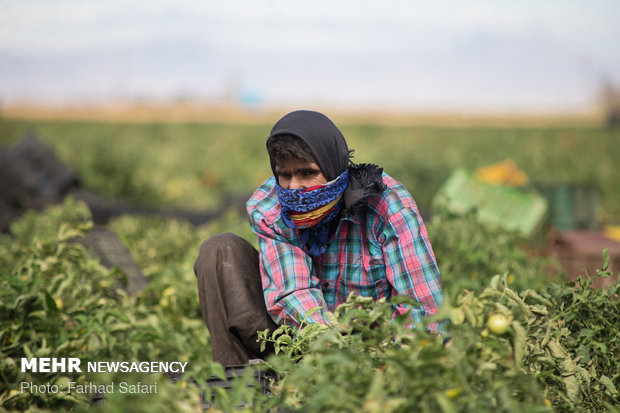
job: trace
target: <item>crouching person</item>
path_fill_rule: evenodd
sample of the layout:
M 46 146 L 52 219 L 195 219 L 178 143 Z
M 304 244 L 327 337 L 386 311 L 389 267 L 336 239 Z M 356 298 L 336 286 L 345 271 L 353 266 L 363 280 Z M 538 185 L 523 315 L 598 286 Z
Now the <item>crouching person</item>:
M 376 299 L 401 295 L 413 298 L 421 306 L 410 308 L 405 305 L 393 305 L 394 316 L 410 310 L 414 324 L 435 313 L 442 300 L 441 284 L 437 264 L 425 227 L 414 200 L 404 186 L 373 164 L 353 164 L 346 140 L 334 123 L 321 113 L 301 110 L 288 113 L 273 126 L 266 144 L 273 175 L 261 185 L 247 203 L 250 225 L 258 238 L 258 251 L 247 241 L 231 233 L 219 234 L 203 242 L 195 266 L 202 317 L 211 335 L 213 360 L 224 365 L 246 364 L 250 359 L 266 357 L 271 350 L 260 351 L 257 332 L 268 328 L 273 331 L 281 322 L 298 325 L 308 310 L 320 307 L 307 321 L 311 323 L 327 323 L 326 312 L 332 311 L 352 293 Z M 438 329 L 432 323 L 430 329 Z

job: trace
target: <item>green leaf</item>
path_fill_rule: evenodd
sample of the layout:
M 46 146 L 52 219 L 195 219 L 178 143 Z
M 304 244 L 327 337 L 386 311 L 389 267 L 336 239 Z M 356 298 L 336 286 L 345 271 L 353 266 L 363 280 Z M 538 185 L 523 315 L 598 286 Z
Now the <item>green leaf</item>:
M 500 277 L 499 273 L 498 275 L 497 273 L 491 280 L 490 285 L 492 289 L 497 289 L 499 285 Z
M 550 340 L 547 345 L 551 352 L 551 355 L 556 358 L 561 359 L 568 357 L 568 355 L 566 351 L 562 345 L 560 344 L 558 339 L 554 340 Z
M 48 291 L 45 291 L 45 299 L 48 310 L 48 312 L 52 314 L 53 315 L 57 314 L 59 311 L 55 301 L 51 295 Z
M 578 381 L 577 377 L 573 374 L 574 375 L 567 375 L 562 378 L 564 384 L 566 388 L 566 392 L 568 397 L 573 403 L 578 401 L 581 388 Z
M 44 320 L 47 318 L 45 311 L 41 310 L 37 310 L 39 311 L 34 311 L 28 314 L 27 318 L 35 318 L 39 319 Z
M 292 337 L 291 336 L 287 334 L 283 334 L 277 338 L 276 343 L 280 345 L 288 345 L 292 343 L 293 341 Z
M 24 352 L 24 355 L 27 357 L 25 358 L 32 359 L 33 357 L 33 355 L 28 345 L 24 344 L 23 348 Z
M 321 310 L 322 310 L 323 307 L 315 307 L 305 312 L 304 320 L 308 320 L 313 314 Z
M 620 410 L 617 405 L 615 406 L 612 405 L 606 402 L 603 403 L 609 413 L 616 413 L 620 412 Z
M 450 309 L 450 320 L 452 324 L 457 325 L 461 324 L 463 323 L 465 319 L 465 315 L 464 311 L 462 307 L 455 307 Z
M 402 295 L 395 295 L 397 296 L 393 296 L 390 300 L 391 304 L 396 305 L 421 306 L 423 304 L 419 302 L 408 296 Z
M 504 289 L 504 293 L 516 303 L 521 310 L 521 311 L 526 319 L 528 319 L 531 317 L 531 313 L 529 308 L 528 307 L 521 298 L 516 292 L 509 288 Z
M 525 354 L 527 349 L 526 336 L 526 332 L 519 322 L 513 320 L 512 325 L 514 332 L 514 338 L 513 342 L 515 366 L 518 368 L 522 368 L 523 362 L 523 358 Z
M 105 315 L 106 319 L 109 317 L 113 317 L 125 322 L 129 323 L 130 321 L 129 317 L 124 313 L 118 310 L 111 309 L 106 311 Z
M 604 375 L 603 375 L 599 378 L 599 382 L 603 384 L 607 389 L 608 393 L 614 396 L 618 395 L 618 390 L 613 383 L 613 381 L 608 377 Z
M 436 394 L 435 398 L 440 407 L 442 413 L 455 413 L 458 411 L 457 410 L 455 406 L 447 397 L 442 394 Z
M 210 365 L 211 374 L 215 376 L 221 380 L 226 380 L 226 373 L 224 367 L 219 363 L 215 362 Z
M 609 265 L 609 255 L 608 250 L 609 249 L 605 248 L 602 253 L 603 257 L 603 261 L 602 268 L 600 268 L 604 271 L 608 269 Z

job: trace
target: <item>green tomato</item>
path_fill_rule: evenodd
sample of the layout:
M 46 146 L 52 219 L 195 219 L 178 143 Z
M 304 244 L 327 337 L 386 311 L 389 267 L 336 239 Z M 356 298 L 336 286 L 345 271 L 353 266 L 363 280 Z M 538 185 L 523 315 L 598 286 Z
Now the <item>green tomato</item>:
M 487 327 L 492 333 L 496 335 L 500 335 L 504 334 L 507 330 L 509 325 L 509 318 L 502 314 L 494 314 L 489 317 L 487 323 Z

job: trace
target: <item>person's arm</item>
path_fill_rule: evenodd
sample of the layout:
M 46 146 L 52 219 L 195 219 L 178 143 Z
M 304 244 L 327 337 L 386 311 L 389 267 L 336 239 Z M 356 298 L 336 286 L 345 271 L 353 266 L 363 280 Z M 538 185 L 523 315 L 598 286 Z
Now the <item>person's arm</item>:
M 259 188 L 248 202 L 248 212 L 251 229 L 258 235 L 260 270 L 266 308 L 276 323 L 289 322 L 298 325 L 308 311 L 318 307 L 323 308 L 311 316 L 307 321 L 311 323 L 321 322 L 326 323 L 326 306 L 318 278 L 313 272 L 311 259 L 300 246 L 301 242 L 296 231 L 280 224 L 280 208 L 274 188 L 275 180 L 271 178 Z
M 310 323 L 326 323 L 326 307 L 319 280 L 313 273 L 311 258 L 300 248 L 283 241 L 268 236 L 263 232 L 258 234 L 260 258 L 260 269 L 263 285 L 264 295 L 267 309 L 276 322 L 285 321 L 298 325 L 308 311 L 318 307 L 323 308 L 306 319 Z
M 382 236 L 383 250 L 387 279 L 394 289 L 397 295 L 409 296 L 421 304 L 421 306 L 411 308 L 411 316 L 416 324 L 428 316 L 436 313 L 443 298 L 438 267 L 425 227 L 413 199 L 400 183 L 395 187 L 391 187 L 393 192 L 385 216 Z M 405 313 L 410 308 L 403 305 L 395 306 L 394 315 Z M 428 326 L 430 330 L 436 331 L 438 326 L 435 322 Z

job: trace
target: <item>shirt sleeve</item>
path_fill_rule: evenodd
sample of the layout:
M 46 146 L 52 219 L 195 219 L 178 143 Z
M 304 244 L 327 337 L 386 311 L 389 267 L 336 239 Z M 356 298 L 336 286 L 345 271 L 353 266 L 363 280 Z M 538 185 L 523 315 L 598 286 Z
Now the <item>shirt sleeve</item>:
M 312 260 L 302 248 L 294 245 L 282 235 L 277 233 L 272 225 L 263 217 L 250 215 L 250 223 L 254 232 L 258 235 L 260 270 L 266 306 L 269 313 L 276 323 L 288 322 L 298 326 L 304 318 L 308 323 L 327 323 L 326 312 L 326 306 L 318 277 L 314 273 L 312 269 Z M 309 317 L 305 317 L 308 311 L 321 307 Z
M 412 197 L 407 193 L 404 197 L 401 193 L 388 207 L 384 230 L 383 250 L 386 267 L 386 277 L 397 295 L 409 296 L 421 304 L 417 307 L 411 307 L 404 305 L 394 306 L 394 316 L 405 313 L 409 308 L 415 324 L 423 321 L 425 317 L 436 313 L 443 299 L 439 271 L 426 229 Z M 436 331 L 440 329 L 436 322 L 428 326 L 431 331 Z

